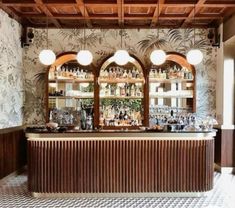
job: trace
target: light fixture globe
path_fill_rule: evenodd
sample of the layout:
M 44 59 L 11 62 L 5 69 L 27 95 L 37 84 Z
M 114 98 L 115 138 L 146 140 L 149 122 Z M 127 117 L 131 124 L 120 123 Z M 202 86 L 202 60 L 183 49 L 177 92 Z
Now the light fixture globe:
M 193 49 L 189 51 L 186 56 L 188 63 L 190 63 L 192 65 L 196 65 L 200 63 L 201 63 L 201 62 L 203 59 L 203 53 L 198 49 Z
M 160 65 L 164 63 L 166 59 L 166 53 L 162 50 L 155 50 L 151 53 L 150 58 L 151 62 L 156 65 Z
M 52 50 L 46 49 L 45 49 L 41 51 L 39 55 L 39 59 L 42 64 L 46 65 L 50 65 L 54 63 L 56 59 L 56 55 L 55 54 Z
M 77 54 L 76 60 L 77 58 L 78 63 L 84 66 L 85 66 L 89 65 L 92 61 L 93 60 L 93 56 L 91 52 L 88 50 L 80 50 Z
M 130 57 L 127 51 L 125 50 L 117 50 L 114 55 L 114 62 L 119 65 L 124 65 L 128 63 L 130 59 Z

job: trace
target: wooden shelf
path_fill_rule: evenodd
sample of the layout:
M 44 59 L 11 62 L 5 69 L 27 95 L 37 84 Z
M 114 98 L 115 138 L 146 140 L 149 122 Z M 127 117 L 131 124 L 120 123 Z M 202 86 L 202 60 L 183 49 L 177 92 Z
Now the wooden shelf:
M 149 83 L 179 83 L 188 82 L 192 82 L 195 80 L 191 79 L 165 79 L 153 78 L 149 78 Z
M 143 99 L 143 96 L 100 96 L 101 99 Z
M 98 82 L 101 83 L 111 83 L 109 84 L 114 83 L 112 84 L 119 83 L 143 83 L 146 81 L 143 79 L 136 79 L 122 78 L 124 79 L 117 78 L 113 79 L 99 78 Z
M 94 82 L 94 79 L 56 79 L 52 80 L 49 80 L 49 83 L 83 83 Z
M 94 97 L 92 96 L 49 96 L 49 99 L 94 99 Z

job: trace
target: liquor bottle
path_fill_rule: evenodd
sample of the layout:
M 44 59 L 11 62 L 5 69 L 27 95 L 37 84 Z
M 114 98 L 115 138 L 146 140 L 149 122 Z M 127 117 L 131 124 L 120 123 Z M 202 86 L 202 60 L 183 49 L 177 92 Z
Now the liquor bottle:
M 150 78 L 154 78 L 154 73 L 153 69 L 151 69 L 149 75 Z
M 113 84 L 111 87 L 110 85 L 110 95 L 113 96 L 115 95 L 115 88 Z
M 144 76 L 142 70 L 140 70 L 139 73 L 139 77 L 140 79 L 144 78 Z
M 109 86 L 108 84 L 105 88 L 105 96 L 109 96 L 110 95 L 110 91 Z
M 135 79 L 136 77 L 136 70 L 133 66 L 132 73 L 132 78 Z
M 135 94 L 135 89 L 134 84 L 132 84 L 131 89 L 131 96 L 133 96 L 134 98 Z
M 126 95 L 125 88 L 123 85 L 120 87 L 120 90 L 121 96 L 125 96 Z
M 128 74 L 127 75 L 127 70 L 125 69 L 123 74 L 123 78 L 127 78 Z
M 131 79 L 132 77 L 132 73 L 130 69 L 128 73 L 128 78 Z
M 112 78 L 115 79 L 117 78 L 117 74 L 116 69 L 113 69 L 113 71 Z
M 123 113 L 124 112 L 120 111 L 119 116 L 119 120 L 123 120 Z
M 142 96 L 142 94 L 139 87 L 137 85 L 136 87 L 136 96 L 140 96 L 138 97 Z
M 161 67 L 159 70 L 158 77 L 158 78 L 162 79 L 163 78 L 162 73 Z
M 110 67 L 108 73 L 108 78 L 111 79 L 112 77 L 112 71 Z
M 115 94 L 116 96 L 120 96 L 120 87 L 118 86 L 116 86 L 116 90 Z
M 166 79 L 166 72 L 167 71 L 163 70 L 162 75 L 162 79 Z
M 129 84 L 125 84 L 125 90 L 126 96 L 130 96 L 130 85 Z
M 128 120 L 129 116 L 127 115 L 127 111 L 125 111 L 123 117 L 124 120 Z
M 108 72 L 109 71 L 105 70 L 103 72 L 103 78 L 108 78 Z
M 57 71 L 57 77 L 58 79 L 61 78 L 61 68 L 59 67 Z

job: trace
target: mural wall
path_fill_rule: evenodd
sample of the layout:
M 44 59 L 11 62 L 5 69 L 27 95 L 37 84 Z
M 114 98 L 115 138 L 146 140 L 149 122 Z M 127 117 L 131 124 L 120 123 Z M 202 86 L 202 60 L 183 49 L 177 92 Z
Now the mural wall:
M 166 51 L 175 51 L 184 54 L 195 45 L 202 50 L 204 54 L 204 58 L 201 64 L 196 66 L 197 79 L 197 113 L 202 114 L 215 113 L 215 106 L 216 100 L 215 96 L 216 76 L 216 50 L 210 46 L 209 41 L 207 38 L 208 30 L 206 29 L 196 29 L 196 39 L 194 44 L 193 37 L 194 33 L 192 29 L 160 29 L 158 38 L 156 29 L 123 29 L 123 46 L 132 54 L 138 57 L 144 65 L 145 67 L 150 68 L 149 55 L 154 48 L 161 48 Z M 39 52 L 46 46 L 46 30 L 38 29 L 35 32 L 35 38 L 33 43 L 29 48 L 25 48 L 24 58 L 23 56 L 26 81 L 26 89 L 25 120 L 26 124 L 44 123 L 45 119 L 44 101 L 45 97 L 44 89 L 45 85 L 44 81 L 46 68 L 39 63 L 38 56 Z M 121 31 L 113 29 L 86 29 L 86 47 L 92 51 L 94 57 L 93 64 L 98 68 L 104 59 L 104 58 L 113 53 L 120 48 L 120 37 Z M 49 46 L 57 55 L 66 51 L 77 51 L 83 46 L 83 30 L 75 29 L 49 29 Z
M 23 107 L 23 78 L 22 55 L 22 50 L 20 41 L 21 33 L 21 27 L 19 23 L 12 19 L 4 12 L 0 8 L 0 129 L 22 125 L 23 123 L 23 113 L 22 115 Z

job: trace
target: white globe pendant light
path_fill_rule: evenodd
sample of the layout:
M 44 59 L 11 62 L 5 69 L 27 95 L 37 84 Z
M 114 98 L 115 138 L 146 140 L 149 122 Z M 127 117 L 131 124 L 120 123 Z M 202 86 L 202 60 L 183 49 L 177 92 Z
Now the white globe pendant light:
M 76 58 L 79 64 L 80 63 L 82 65 L 86 66 L 90 64 L 92 62 L 93 58 L 92 53 L 88 50 L 80 50 L 77 54 Z
M 114 61 L 117 65 L 121 65 L 122 66 L 128 63 L 131 59 L 131 58 L 127 50 L 123 49 L 122 39 L 123 37 L 122 38 L 123 34 L 123 28 L 121 28 L 121 34 L 120 32 L 121 40 L 121 49 L 117 50 L 115 53 L 113 57 L 114 57 Z M 122 2 L 124 1 L 121 1 L 121 14 L 123 13 L 122 9 L 123 7 Z
M 192 65 L 196 65 L 201 63 L 203 59 L 203 53 L 198 49 L 194 48 L 190 50 L 189 50 L 187 54 L 186 53 L 186 58 L 189 64 L 190 63 Z M 196 36 L 195 31 L 195 26 L 193 31 L 194 33 L 193 40 L 194 42 L 193 42 L 195 46 L 195 36 Z M 193 18 L 194 16 L 194 22 L 195 20 L 195 3 L 194 6 L 194 13 Z
M 186 57 L 189 64 L 190 63 L 192 65 L 196 65 L 202 62 L 203 58 L 203 53 L 198 49 L 192 49 L 187 53 Z
M 92 53 L 88 50 L 84 49 L 86 48 L 86 44 L 85 31 L 86 31 L 85 28 L 85 14 L 84 17 L 84 25 L 83 36 L 84 46 L 83 46 L 84 48 L 78 52 L 76 58 L 78 63 L 84 66 L 86 66 L 92 63 L 93 59 L 93 57 Z M 84 15 L 85 13 L 85 3 L 84 5 Z
M 153 51 L 152 52 L 150 55 L 150 59 L 152 63 L 156 65 L 160 65 L 164 63 L 166 60 L 166 53 L 162 50 L 158 49 Z M 160 15 L 159 7 L 160 9 L 159 4 L 159 0 L 158 3 L 158 23 L 159 21 L 159 13 Z M 158 27 L 157 34 L 158 39 L 159 37 L 159 29 Z
M 130 57 L 127 51 L 122 49 L 121 50 L 117 50 L 114 55 L 114 60 L 116 64 L 120 65 L 124 65 L 128 63 L 130 59 Z
M 48 45 L 48 17 L 46 14 L 46 37 L 47 35 L 46 49 L 43 49 L 39 54 L 39 60 L 42 64 L 46 65 L 50 65 L 54 63 L 56 59 L 56 55 L 55 54 L 52 50 L 48 49 L 49 48 Z
M 160 65 L 164 63 L 166 59 L 166 53 L 162 50 L 155 50 L 151 53 L 150 58 L 151 62 L 156 65 Z
M 56 55 L 55 54 L 52 50 L 48 49 L 45 49 L 41 51 L 39 55 L 39 59 L 42 64 L 46 65 L 50 65 L 54 63 L 56 59 Z

